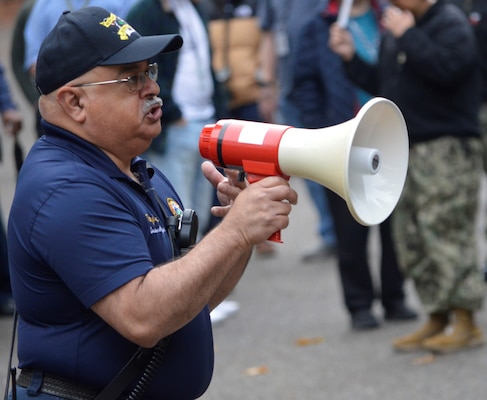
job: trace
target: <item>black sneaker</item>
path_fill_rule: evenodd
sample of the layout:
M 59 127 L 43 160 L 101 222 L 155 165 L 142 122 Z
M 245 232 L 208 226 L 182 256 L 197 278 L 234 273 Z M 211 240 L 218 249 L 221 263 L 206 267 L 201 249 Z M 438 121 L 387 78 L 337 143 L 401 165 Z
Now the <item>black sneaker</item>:
M 12 298 L 8 298 L 10 299 L 4 299 L 6 300 L 0 302 L 0 316 L 11 316 L 14 314 L 15 310 L 15 304 Z
M 357 330 L 365 330 L 374 329 L 379 327 L 379 323 L 370 310 L 366 309 L 358 310 L 352 312 L 351 317 L 352 329 Z
M 386 308 L 384 319 L 390 321 L 404 321 L 417 319 L 418 315 L 415 311 L 411 309 L 404 304 L 400 303 L 392 307 Z

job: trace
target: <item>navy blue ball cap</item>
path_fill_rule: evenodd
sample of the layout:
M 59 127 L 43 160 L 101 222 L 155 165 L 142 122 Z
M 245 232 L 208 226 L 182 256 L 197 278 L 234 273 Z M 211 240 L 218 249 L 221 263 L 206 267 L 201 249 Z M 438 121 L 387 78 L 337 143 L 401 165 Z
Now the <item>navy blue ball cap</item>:
M 182 45 L 183 41 L 180 35 L 166 35 L 142 36 L 124 20 L 112 13 L 100 7 L 87 7 L 73 12 L 66 11 L 62 14 L 56 25 L 44 40 L 39 51 L 36 67 L 36 84 L 40 94 L 48 94 L 97 66 L 119 65 L 135 63 L 151 59 L 159 54 L 178 50 Z

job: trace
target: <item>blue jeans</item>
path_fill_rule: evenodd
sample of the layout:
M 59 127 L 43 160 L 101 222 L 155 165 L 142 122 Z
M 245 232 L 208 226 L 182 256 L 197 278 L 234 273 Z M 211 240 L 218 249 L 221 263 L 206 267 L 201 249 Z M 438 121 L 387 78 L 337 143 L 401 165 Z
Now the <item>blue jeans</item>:
M 332 246 L 336 244 L 336 238 L 332 216 L 329 209 L 326 193 L 322 185 L 310 180 L 305 180 L 309 193 L 318 212 L 319 216 L 318 232 L 324 244 Z M 278 122 L 282 124 L 300 128 L 303 126 L 296 106 L 288 99 L 282 97 L 279 101 L 279 109 Z
M 163 172 L 173 185 L 176 191 L 182 200 L 184 207 L 194 209 L 198 216 L 200 237 L 205 230 L 209 222 L 210 214 L 210 208 L 212 204 L 213 196 L 213 187 L 204 177 L 201 171 L 201 164 L 204 160 L 201 156 L 199 150 L 199 139 L 201 131 L 205 124 L 210 123 L 214 121 L 187 121 L 187 124 L 181 126 L 172 124 L 167 127 L 167 134 L 166 145 L 164 154 L 157 153 L 153 151 L 148 151 L 145 155 L 150 163 Z
M 311 197 L 315 205 L 319 215 L 320 221 L 318 228 L 318 232 L 324 244 L 330 246 L 335 246 L 337 241 L 335 231 L 333 219 L 329 208 L 328 201 L 324 187 L 320 184 L 306 179 L 305 182 Z

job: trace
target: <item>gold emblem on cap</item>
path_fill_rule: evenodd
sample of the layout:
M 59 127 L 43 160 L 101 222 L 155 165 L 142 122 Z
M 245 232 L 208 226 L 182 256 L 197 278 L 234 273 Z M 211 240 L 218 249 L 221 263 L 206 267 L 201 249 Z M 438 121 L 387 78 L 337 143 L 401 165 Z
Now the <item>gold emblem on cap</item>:
M 115 26 L 119 29 L 117 33 L 121 40 L 129 40 L 131 34 L 135 32 L 135 29 L 132 27 L 125 21 L 119 17 L 112 13 L 99 23 L 103 26 L 109 29 L 111 26 Z

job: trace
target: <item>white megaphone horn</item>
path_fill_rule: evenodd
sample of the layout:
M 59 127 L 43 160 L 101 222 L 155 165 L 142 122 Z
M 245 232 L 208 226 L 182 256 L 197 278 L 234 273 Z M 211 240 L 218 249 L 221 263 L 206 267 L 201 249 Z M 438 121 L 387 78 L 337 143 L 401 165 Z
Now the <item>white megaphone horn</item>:
M 372 99 L 364 105 L 353 119 L 334 126 L 318 129 L 303 129 L 280 125 L 237 120 L 220 120 L 216 124 L 206 125 L 200 135 L 199 147 L 201 155 L 221 167 L 245 171 L 251 182 L 266 176 L 300 177 L 315 181 L 335 192 L 345 200 L 352 215 L 362 225 L 375 225 L 381 223 L 391 214 L 399 199 L 405 182 L 408 164 L 409 145 L 406 125 L 400 109 L 390 100 L 378 97 Z M 280 235 L 269 240 L 280 241 Z

